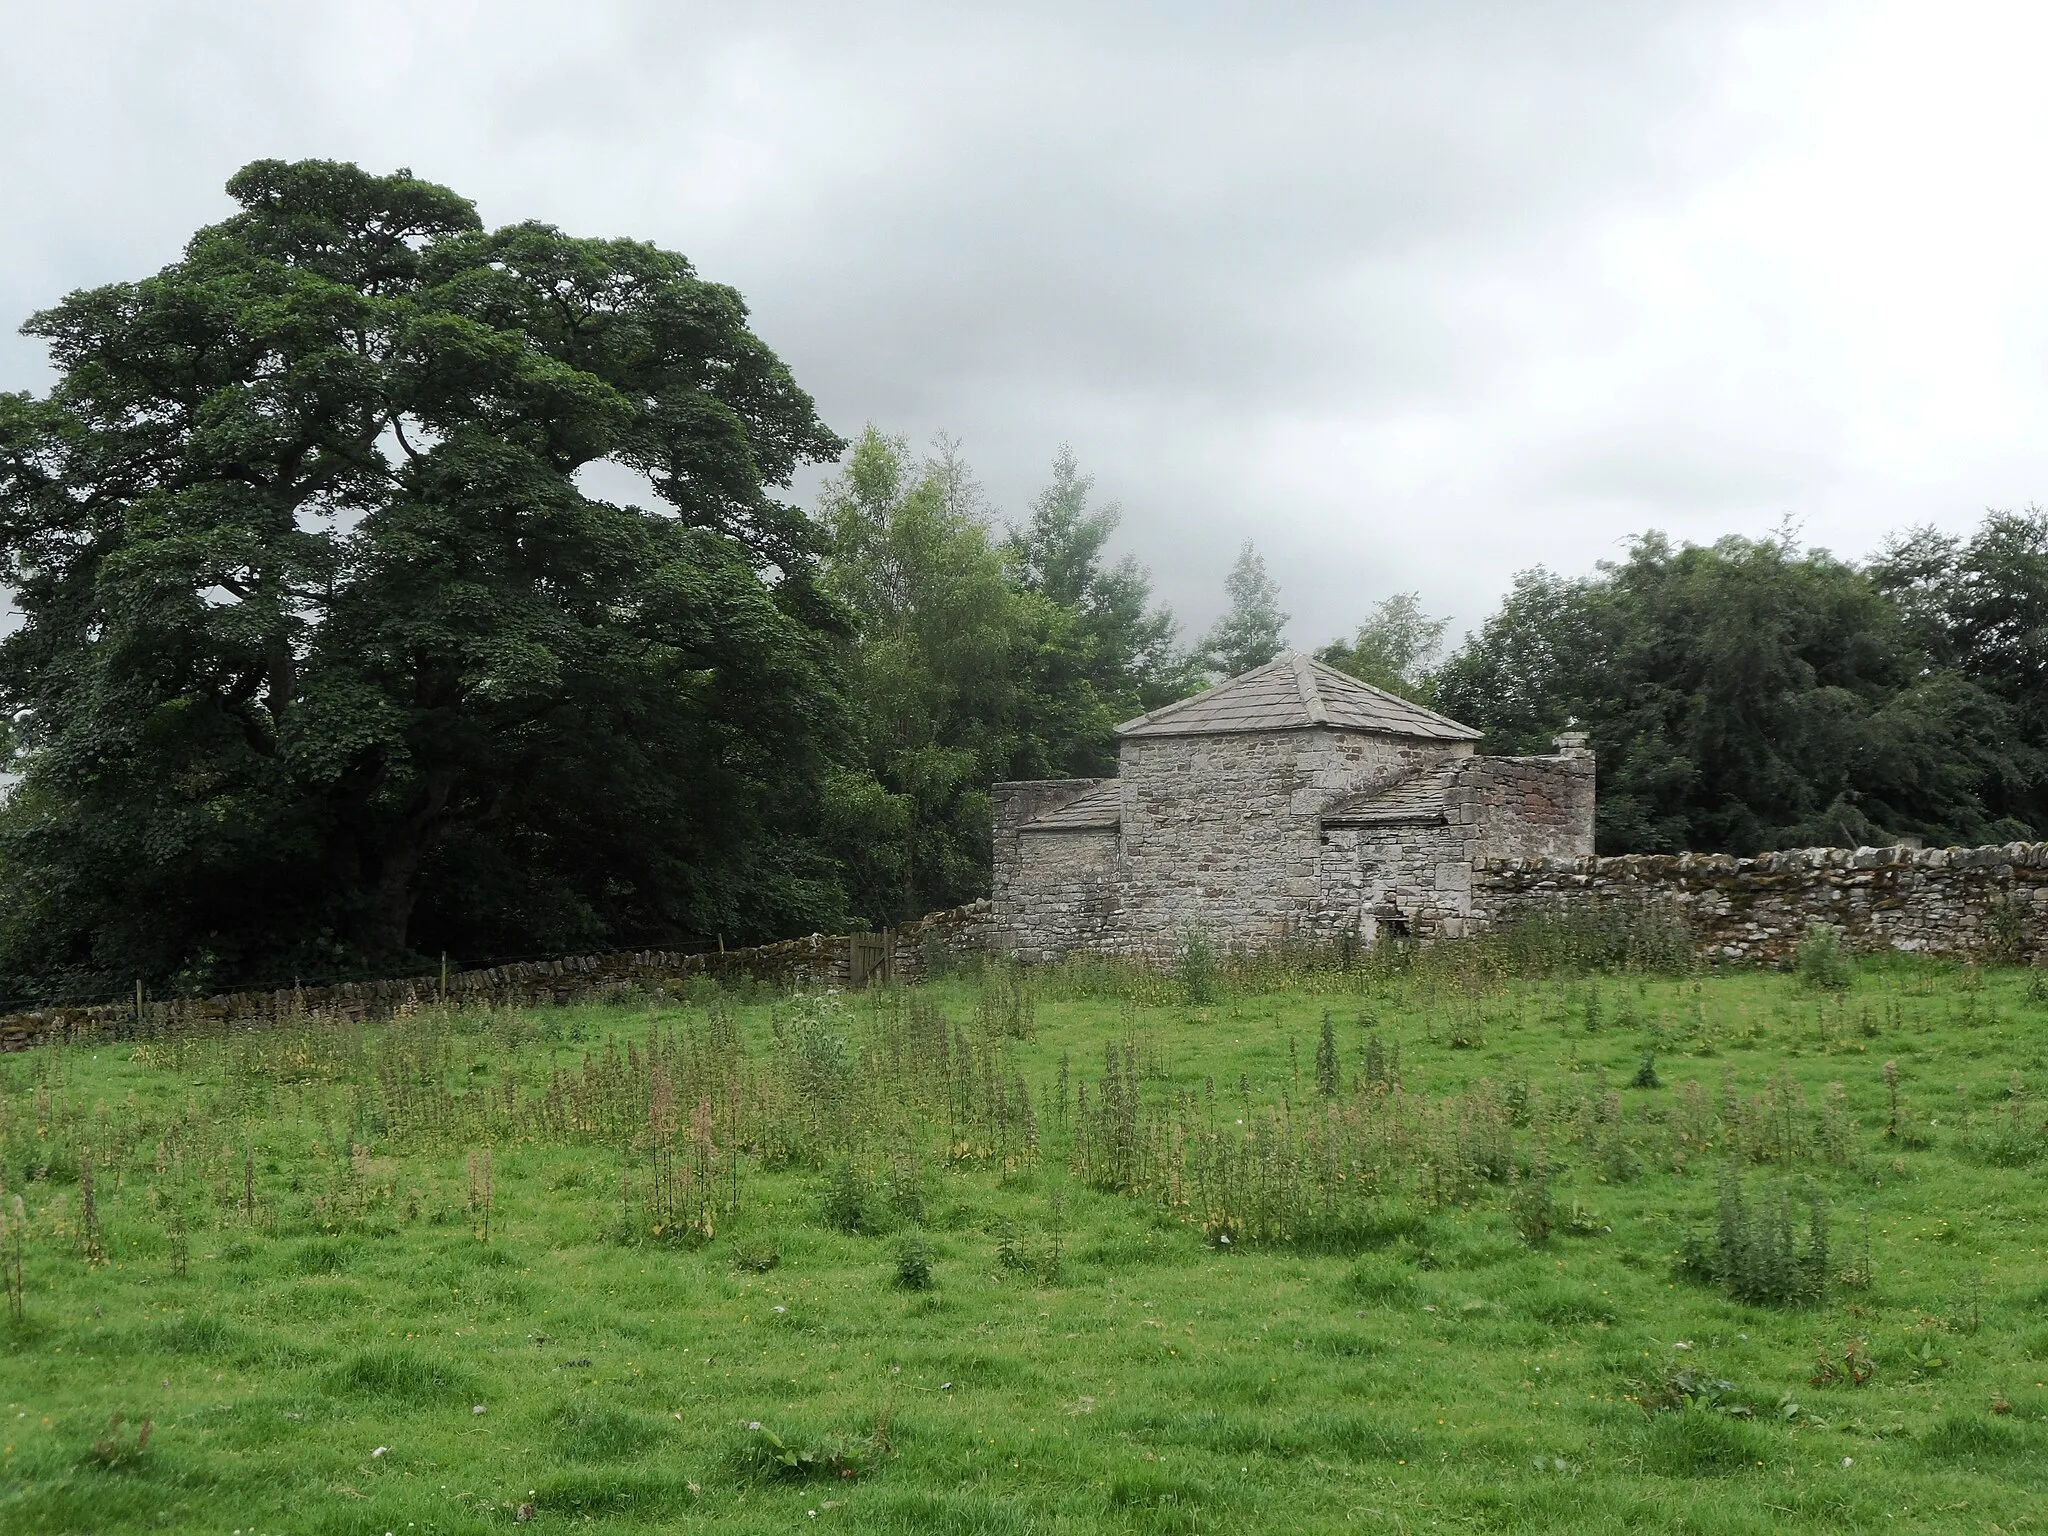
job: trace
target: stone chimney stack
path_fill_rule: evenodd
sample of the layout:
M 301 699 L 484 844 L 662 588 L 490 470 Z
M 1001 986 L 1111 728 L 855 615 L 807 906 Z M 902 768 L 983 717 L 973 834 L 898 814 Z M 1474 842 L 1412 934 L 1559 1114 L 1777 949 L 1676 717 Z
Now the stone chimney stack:
M 1582 730 L 1567 730 L 1554 737 L 1554 744 L 1560 756 L 1568 758 L 1587 758 L 1593 755 L 1589 746 L 1589 734 Z

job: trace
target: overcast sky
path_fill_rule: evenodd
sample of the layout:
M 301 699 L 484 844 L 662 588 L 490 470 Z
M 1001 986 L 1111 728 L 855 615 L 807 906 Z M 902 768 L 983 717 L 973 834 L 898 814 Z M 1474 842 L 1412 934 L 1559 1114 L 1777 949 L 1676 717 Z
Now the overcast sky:
M 1799 520 L 1808 540 L 1859 555 L 1905 524 L 1969 527 L 1984 510 L 2048 499 L 2048 302 L 2044 302 L 2047 8 L 2014 4 L 1339 4 L 695 5 L 663 0 L 240 4 L 0 0 L 0 389 L 47 387 L 42 354 L 11 327 L 72 288 L 145 274 L 229 208 L 221 183 L 251 158 L 323 156 L 414 170 L 476 199 L 487 222 L 542 218 L 576 233 L 652 238 L 745 293 L 757 325 L 839 431 L 952 432 L 1003 511 L 1020 515 L 1063 440 L 1127 514 L 1122 537 L 1192 628 L 1215 616 L 1223 572 L 1246 536 L 1264 551 L 1305 646 L 1336 636 L 1378 598 L 1409 588 L 1462 628 L 1482 620 L 1522 566 L 1581 571 L 1648 527 L 1698 541 Z

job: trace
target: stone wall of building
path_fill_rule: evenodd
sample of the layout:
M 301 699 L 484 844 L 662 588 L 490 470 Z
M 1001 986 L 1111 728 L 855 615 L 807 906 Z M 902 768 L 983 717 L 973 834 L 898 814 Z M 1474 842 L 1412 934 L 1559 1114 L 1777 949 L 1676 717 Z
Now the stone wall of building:
M 1072 944 L 1087 944 L 1092 936 L 1081 932 L 1083 907 L 1098 899 L 1089 881 L 1099 865 L 1113 865 L 1116 854 L 1116 834 L 1086 831 L 1024 834 L 1022 828 L 1033 820 L 1064 808 L 1109 780 L 1077 777 L 1073 779 L 997 783 L 990 790 L 993 816 L 992 937 L 997 948 L 1035 958 L 1048 958 Z
M 1605 901 L 1669 901 L 1685 914 L 1707 959 L 1782 964 L 1815 920 L 1837 925 L 1854 948 L 2048 963 L 2048 843 L 1941 849 L 1884 848 L 1792 850 L 1746 858 L 1699 854 L 1507 861 L 1489 864 L 1481 874 L 1474 901 L 1484 919 L 1496 925 L 1535 909 Z
M 1336 893 L 1319 936 L 1333 939 L 1352 932 L 1368 948 L 1390 934 L 1421 939 L 1460 935 L 1473 877 L 1470 828 L 1456 825 L 1405 824 L 1379 827 L 1331 828 L 1326 835 L 1333 843 L 1348 833 L 1356 840 L 1355 871 L 1343 871 L 1348 889 Z
M 999 909 L 1003 917 L 995 930 L 999 947 L 1029 961 L 1052 960 L 1074 950 L 1100 950 L 1111 944 L 1118 932 L 1120 909 L 1120 850 L 1118 832 L 1112 828 L 1035 831 L 1023 834 Z
M 1409 938 L 1457 937 L 1470 929 L 1477 871 L 1490 859 L 1590 854 L 1593 844 L 1594 762 L 1590 753 L 1570 752 L 1556 756 L 1521 758 L 1470 756 L 1459 761 L 1442 797 L 1443 824 L 1329 825 L 1323 830 L 1314 918 L 1302 931 L 1323 940 L 1353 935 L 1366 947 L 1378 942 L 1383 930 Z
M 1482 858 L 1523 859 L 1590 856 L 1594 849 L 1595 763 L 1592 753 L 1576 749 L 1550 757 L 1475 757 L 1462 768 L 1446 806 L 1452 823 L 1471 829 L 1472 855 Z
M 1402 779 L 1444 761 L 1471 754 L 1470 744 L 1316 730 L 1127 738 L 1122 745 L 1119 775 L 1122 837 L 1121 910 L 1112 948 L 1144 954 L 1164 954 L 1192 926 L 1218 942 L 1254 948 L 1284 940 L 1318 921 L 1325 861 L 1319 836 L 1321 811 L 1337 796 Z

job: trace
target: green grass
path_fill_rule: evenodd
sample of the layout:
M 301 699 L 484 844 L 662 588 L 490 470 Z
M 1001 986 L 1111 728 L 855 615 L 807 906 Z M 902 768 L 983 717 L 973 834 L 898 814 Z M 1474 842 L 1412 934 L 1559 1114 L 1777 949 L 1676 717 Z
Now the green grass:
M 528 1503 L 537 1529 L 993 1532 L 1410 1529 L 1777 1531 L 2025 1529 L 2048 1494 L 2048 1272 L 2043 1249 L 2048 1006 L 2028 998 L 2025 973 L 1866 961 L 1843 993 L 1767 974 L 1519 980 L 1397 970 L 1184 1006 L 1169 983 L 1050 975 L 1032 998 L 962 980 L 909 996 L 551 1010 L 39 1051 L 0 1061 L 0 1175 L 25 1204 L 25 1319 L 0 1325 L 0 1530 L 459 1533 L 510 1527 Z M 1832 1223 L 1827 1295 L 1816 1306 L 1749 1306 L 1677 1272 L 1687 1233 L 1712 1234 L 1722 1175 L 1735 1164 L 1753 1205 L 1781 1185 L 1820 1194 Z M 1326 1221 L 1306 1199 L 1273 1216 L 1270 1158 L 1194 1195 L 1195 1153 L 1319 1124 L 1316 1045 L 1331 1015 L 1354 1141 L 1377 1178 Z M 1061 1112 L 1060 1067 L 1102 1115 L 1105 1044 L 1135 1069 L 1134 1162 L 1115 1175 L 1107 1118 L 1077 1146 L 1078 1100 Z M 1509 1207 L 1541 1167 L 1550 1164 L 1556 1235 L 1531 1248 Z M 940 1015 L 975 1052 L 978 1087 L 963 1091 L 930 1058 Z M 1401 1108 L 1363 1081 L 1369 1035 L 1400 1056 Z M 1864 1386 L 1810 1384 L 1859 1339 L 1877 1370 Z M 87 1263 L 79 1166 L 89 1146 L 103 1262 Z M 699 1085 L 740 1083 L 738 1137 L 728 1096 L 698 1109 Z M 1905 1109 L 1893 1134 L 1884 1062 L 1895 1061 Z M 650 1022 L 672 1105 L 645 1069 Z M 481 1153 L 488 1146 L 492 1210 L 482 1240 Z M 929 1289 L 903 1278 L 913 1244 L 929 1266 Z M 1652 1050 L 1659 1087 L 1629 1086 Z

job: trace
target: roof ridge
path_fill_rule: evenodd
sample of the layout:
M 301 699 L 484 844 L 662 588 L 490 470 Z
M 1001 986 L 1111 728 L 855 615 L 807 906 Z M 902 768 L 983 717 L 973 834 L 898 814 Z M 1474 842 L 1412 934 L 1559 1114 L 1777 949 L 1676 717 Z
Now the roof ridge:
M 1290 654 L 1288 658 L 1300 698 L 1313 724 L 1329 724 L 1329 713 L 1320 691 L 1319 681 L 1314 670 L 1315 663 L 1307 653 L 1297 651 Z

